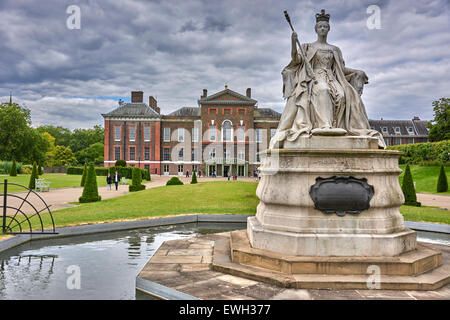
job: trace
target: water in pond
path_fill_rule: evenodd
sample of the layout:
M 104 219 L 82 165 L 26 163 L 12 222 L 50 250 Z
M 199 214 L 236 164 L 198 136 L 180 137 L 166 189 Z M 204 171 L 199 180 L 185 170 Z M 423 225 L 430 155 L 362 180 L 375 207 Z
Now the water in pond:
M 132 299 L 146 297 L 135 293 L 135 279 L 137 275 L 157 249 L 164 241 L 192 237 L 199 234 L 220 232 L 246 228 L 246 223 L 193 223 L 191 224 L 157 227 L 127 231 L 103 233 L 93 235 L 33 241 L 0 253 L 0 300 L 5 299 Z M 77 286 L 74 276 L 79 271 L 80 275 L 80 289 L 72 288 Z

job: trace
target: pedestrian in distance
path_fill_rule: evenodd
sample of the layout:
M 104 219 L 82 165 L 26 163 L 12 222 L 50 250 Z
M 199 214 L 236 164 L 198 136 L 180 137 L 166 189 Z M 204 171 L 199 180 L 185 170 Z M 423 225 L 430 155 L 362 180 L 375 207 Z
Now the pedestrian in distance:
M 120 181 L 120 176 L 117 170 L 116 169 L 114 176 L 114 181 L 116 189 L 117 192 L 118 189 L 118 185 Z
M 111 190 L 112 180 L 111 173 L 110 175 L 109 171 L 106 179 L 108 188 L 107 186 L 108 191 L 109 190 Z

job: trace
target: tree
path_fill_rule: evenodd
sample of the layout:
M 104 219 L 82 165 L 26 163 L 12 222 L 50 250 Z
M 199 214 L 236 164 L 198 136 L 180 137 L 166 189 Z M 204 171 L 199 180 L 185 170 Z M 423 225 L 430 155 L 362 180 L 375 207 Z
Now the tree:
M 103 127 L 97 125 L 93 128 L 87 129 L 75 129 L 72 134 L 70 139 L 70 143 L 69 145 L 72 151 L 75 153 L 87 148 L 91 145 L 99 142 L 102 143 L 104 142 L 104 131 Z
M 17 176 L 17 171 L 16 162 L 14 159 L 9 173 L 10 176 Z
M 85 163 L 84 166 L 83 170 L 82 175 L 80 186 L 82 186 L 83 187 L 85 183 L 87 172 L 88 168 L 87 167 L 87 163 Z
M 126 167 L 127 165 L 125 160 L 121 159 L 120 159 L 116 161 L 115 166 L 116 167 Z
M 48 141 L 49 145 L 49 147 L 45 155 L 46 158 L 45 163 L 46 166 L 53 166 L 54 162 L 55 150 L 55 143 L 56 139 L 49 133 L 48 132 L 44 132 L 40 134 Z
M 412 176 L 409 165 L 407 165 L 405 171 L 404 178 L 403 176 L 402 190 L 404 195 L 405 201 L 404 205 L 417 206 L 421 206 L 421 203 L 417 201 L 416 193 L 414 185 Z
M 98 191 L 97 181 L 94 164 L 92 162 L 89 166 L 86 178 L 86 180 L 82 195 L 79 199 L 80 204 L 81 203 L 94 202 L 99 201 L 101 200 L 101 196 L 99 196 Z
M 71 165 L 75 163 L 76 163 L 76 159 L 70 147 L 59 146 L 55 146 L 55 154 L 54 158 L 55 164 L 60 165 Z
M 35 183 L 35 179 L 37 179 L 39 178 L 37 169 L 37 165 L 35 161 L 33 164 L 33 165 L 28 188 L 32 190 L 34 190 L 36 188 Z
M 192 174 L 191 184 L 196 184 L 197 182 L 196 170 L 193 170 L 193 176 Z
M 104 145 L 102 142 L 98 142 L 91 145 L 87 148 L 80 151 L 75 154 L 78 163 L 89 162 L 94 162 L 95 164 L 99 164 L 103 163 L 104 159 Z
M 58 126 L 57 127 L 49 125 L 43 125 L 45 126 L 40 126 L 37 128 L 38 132 L 42 134 L 42 133 L 46 132 L 50 134 L 55 139 L 54 144 L 56 145 L 60 145 L 68 147 L 70 144 L 71 137 L 72 133 L 69 129 Z
M 442 98 L 432 103 L 434 112 L 434 119 L 427 124 L 427 128 L 429 128 L 429 139 L 433 141 L 439 141 L 446 140 L 450 139 L 450 98 Z
M 445 171 L 445 169 L 443 165 L 441 165 L 440 172 L 437 184 L 437 192 L 447 192 L 448 190 L 448 184 L 447 177 Z
M 141 184 L 142 180 L 142 173 L 140 168 L 135 167 L 133 168 L 132 169 L 132 183 L 129 187 L 129 191 L 131 192 L 143 190 L 145 189 L 145 185 L 143 185 Z

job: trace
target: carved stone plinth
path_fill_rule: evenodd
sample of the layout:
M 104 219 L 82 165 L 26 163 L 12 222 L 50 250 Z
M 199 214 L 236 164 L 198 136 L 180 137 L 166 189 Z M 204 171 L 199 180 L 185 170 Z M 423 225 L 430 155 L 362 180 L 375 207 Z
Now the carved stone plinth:
M 248 236 L 252 247 L 296 256 L 395 256 L 416 248 L 416 236 L 414 232 L 404 227 L 404 220 L 398 209 L 404 203 L 404 197 L 397 178 L 402 171 L 398 168 L 398 159 L 401 153 L 396 151 L 373 149 L 300 149 L 277 149 L 269 150 L 261 154 L 262 162 L 260 167 L 261 179 L 257 189 L 257 195 L 260 200 L 255 218 L 248 220 Z M 373 138 L 366 137 L 312 137 L 314 143 L 332 138 L 335 145 L 371 145 Z M 335 179 L 335 187 L 332 183 L 324 187 L 316 188 L 316 200 L 311 195 L 311 189 L 317 182 L 329 178 Z M 340 204 L 335 213 L 329 210 L 320 210 L 321 206 L 330 207 L 330 200 Z M 347 186 L 351 183 L 355 183 L 353 189 Z M 365 210 L 364 201 L 369 201 Z M 328 193 L 330 198 L 322 197 Z M 362 180 L 360 187 L 356 184 Z

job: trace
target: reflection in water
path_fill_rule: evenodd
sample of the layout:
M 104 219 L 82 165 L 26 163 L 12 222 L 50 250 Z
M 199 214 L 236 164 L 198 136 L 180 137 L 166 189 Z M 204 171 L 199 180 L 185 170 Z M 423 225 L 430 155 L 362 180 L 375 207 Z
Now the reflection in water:
M 144 298 L 135 293 L 135 277 L 154 253 L 164 241 L 191 237 L 208 230 L 213 230 L 219 232 L 245 228 L 245 224 L 239 223 L 224 223 L 220 224 L 210 223 L 194 223 L 181 225 L 157 227 L 146 229 L 139 229 L 127 231 L 102 233 L 93 235 L 71 237 L 48 240 L 33 241 L 0 253 L 0 299 L 127 299 Z M 81 290 L 67 288 L 66 283 L 71 274 L 66 273 L 68 267 L 74 265 L 80 267 L 81 285 Z

